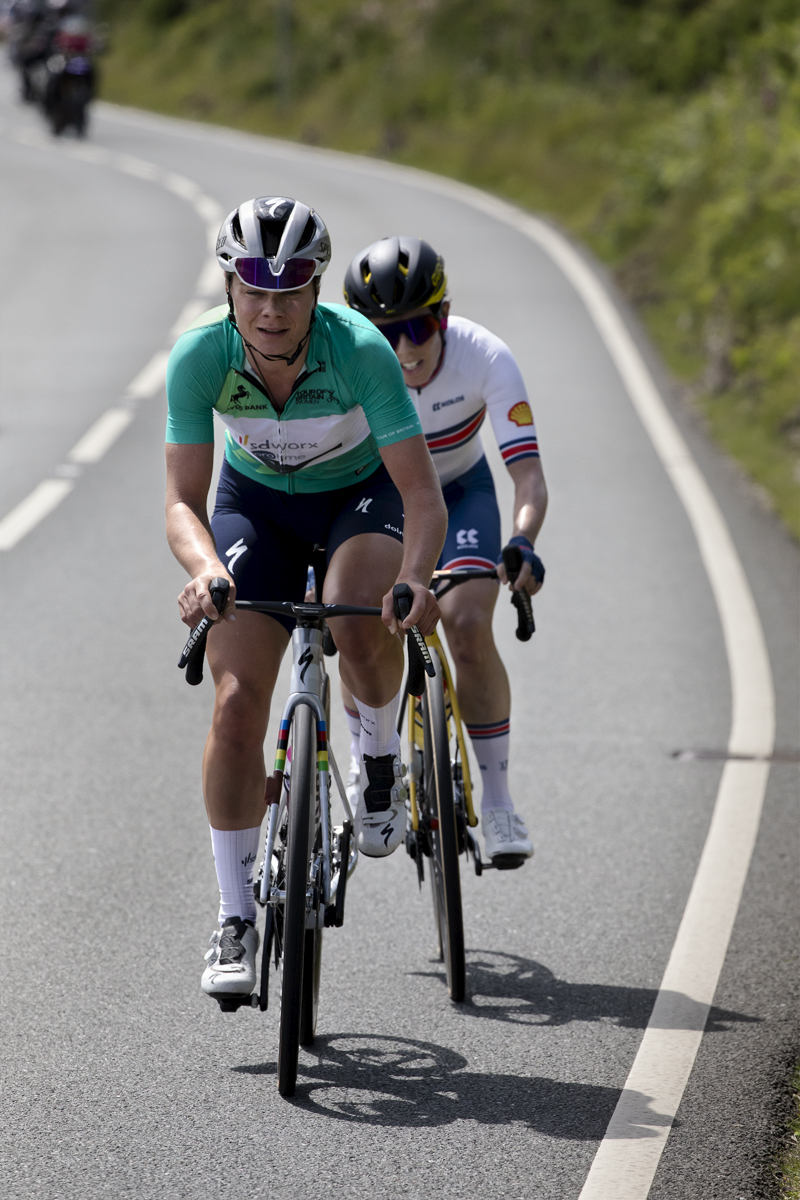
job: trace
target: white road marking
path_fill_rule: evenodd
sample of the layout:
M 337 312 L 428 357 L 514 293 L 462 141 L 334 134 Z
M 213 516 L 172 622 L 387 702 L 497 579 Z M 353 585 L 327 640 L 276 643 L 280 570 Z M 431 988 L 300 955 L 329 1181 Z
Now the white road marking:
M 128 386 L 126 390 L 126 395 L 132 398 L 141 399 L 148 399 L 155 395 L 164 384 L 169 354 L 167 350 L 158 351 Z
M 170 191 L 193 204 L 198 201 L 201 194 L 201 190 L 195 182 L 187 178 L 175 173 L 169 172 L 163 178 L 164 186 Z
M 213 296 L 223 290 L 223 283 L 220 268 L 215 256 L 206 261 L 198 279 L 195 289 L 196 295 L 200 297 Z
M 757 836 L 770 763 L 729 761 L 724 766 L 707 839 L 651 1017 L 618 1103 L 578 1200 L 646 1200 L 697 1054 L 724 960 Z M 539 219 L 471 187 L 408 169 L 370 163 L 364 170 L 387 170 L 425 189 L 457 199 L 519 230 L 542 248 L 568 278 L 584 302 L 691 523 L 711 585 L 724 634 L 732 688 L 732 719 L 728 752 L 769 756 L 774 748 L 775 700 L 768 654 L 757 609 L 730 532 L 717 503 L 660 394 L 642 356 L 613 301 L 597 275 L 565 237 Z
M 58 477 L 45 480 L 0 521 L 0 551 L 11 550 L 73 490 L 81 466 L 98 462 L 135 418 L 133 408 L 112 407 L 100 416 L 68 453 L 69 462 L 54 469 Z M 114 154 L 95 146 L 73 146 L 55 142 L 37 130 L 22 129 L 9 131 L 17 143 L 97 164 L 110 165 L 128 175 L 160 184 L 192 205 L 205 224 L 207 244 L 213 255 L 218 228 L 223 214 L 222 208 L 193 181 L 129 154 Z M 206 261 L 198 279 L 197 296 L 185 305 L 170 334 L 171 342 L 208 307 L 208 297 L 220 288 L 219 269 L 215 257 Z M 154 396 L 164 387 L 169 350 L 158 351 L 127 387 L 125 397 L 132 400 L 144 400 Z
M 109 408 L 95 422 L 70 451 L 67 457 L 71 462 L 79 464 L 90 464 L 98 462 L 133 420 L 135 414 L 131 408 Z
M 586 305 L 662 463 L 690 519 L 713 590 L 723 628 L 731 678 L 733 709 L 729 751 L 771 754 L 774 743 L 774 696 L 771 674 L 759 617 L 740 561 L 723 516 L 661 396 L 613 301 L 595 274 L 566 238 L 538 219 L 479 190 L 411 168 L 370 162 L 339 152 L 315 150 L 132 112 L 104 103 L 97 108 L 112 119 L 181 136 L 241 145 L 255 152 L 291 159 L 328 161 L 363 174 L 403 180 L 428 192 L 448 195 L 516 229 L 539 245 L 568 277 Z M 729 762 L 724 767 L 708 836 L 653 1012 L 624 1089 L 582 1191 L 580 1200 L 645 1200 L 693 1064 L 724 959 L 756 837 L 770 764 Z M 197 189 L 182 177 L 170 176 L 165 186 L 198 206 Z M 0 549 L 7 523 L 44 488 L 73 485 L 65 480 L 48 480 L 0 523 Z M 38 137 L 17 135 L 19 140 L 40 146 Z
M 0 551 L 10 550 L 56 507 L 75 486 L 75 480 L 62 478 L 58 479 L 45 479 L 22 501 L 0 521 Z
M 692 525 L 715 598 L 724 635 L 732 689 L 732 719 L 728 752 L 770 755 L 774 746 L 774 690 L 762 627 L 747 579 L 723 516 L 617 308 L 594 271 L 561 233 L 514 206 L 466 185 L 411 168 L 366 160 L 335 151 L 320 151 L 235 132 L 209 131 L 200 126 L 105 106 L 102 111 L 110 118 L 180 136 L 231 143 L 274 158 L 326 162 L 363 174 L 404 181 L 427 192 L 454 198 L 520 231 L 544 250 L 571 282 L 585 304 Z M 756 839 L 770 764 L 728 761 L 724 767 L 706 842 L 654 1008 L 624 1089 L 578 1200 L 646 1200 L 698 1050 L 723 963 Z
M 153 182 L 160 181 L 163 177 L 163 171 L 156 165 L 127 154 L 119 154 L 114 157 L 114 164 L 117 169 L 125 173 L 144 180 Z
M 190 300 L 184 307 L 170 331 L 169 338 L 172 343 L 195 322 L 197 318 L 208 308 L 208 301 L 204 298 Z

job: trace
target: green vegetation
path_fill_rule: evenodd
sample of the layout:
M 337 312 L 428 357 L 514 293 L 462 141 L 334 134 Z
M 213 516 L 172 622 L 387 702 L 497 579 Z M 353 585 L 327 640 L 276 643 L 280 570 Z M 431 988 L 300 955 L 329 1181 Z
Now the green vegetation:
M 800 1200 L 800 1063 L 795 1068 L 791 1083 L 792 1095 L 792 1113 L 781 1148 L 779 1160 L 771 1167 L 771 1180 L 775 1183 L 777 1200 Z
M 800 535 L 800 15 L 793 0 L 294 0 L 291 45 L 292 95 L 287 95 L 287 55 L 276 43 L 288 0 L 102 0 L 101 8 L 112 29 L 103 90 L 109 99 L 322 145 L 391 158 L 462 178 L 555 217 L 613 266 L 623 288 L 640 308 L 669 365 L 719 441 L 763 488 L 796 536 Z

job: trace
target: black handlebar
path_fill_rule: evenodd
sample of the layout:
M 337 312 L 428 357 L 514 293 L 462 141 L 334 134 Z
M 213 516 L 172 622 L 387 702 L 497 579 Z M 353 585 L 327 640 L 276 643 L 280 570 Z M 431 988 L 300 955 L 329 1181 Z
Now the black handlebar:
M 192 686 L 196 686 L 202 682 L 206 640 L 213 621 L 205 615 L 198 625 L 193 629 L 181 655 L 178 665 L 180 669 L 186 669 L 186 682 Z M 229 580 L 217 576 L 210 584 L 209 591 L 213 603 L 218 613 L 222 613 L 227 603 L 230 586 Z
M 416 625 L 412 625 L 408 631 L 407 645 L 408 649 L 408 666 L 407 689 L 408 693 L 415 696 L 421 696 L 424 689 L 424 678 L 426 673 L 432 678 L 435 674 L 435 669 L 427 646 Z M 394 585 L 392 593 L 394 599 L 395 615 L 403 622 L 411 611 L 413 601 L 413 591 L 407 583 Z
M 327 617 L 354 615 L 381 616 L 381 608 L 327 604 L 298 603 L 286 601 L 236 601 L 236 607 L 253 611 L 291 616 L 301 621 L 317 622 Z M 193 687 L 202 681 L 207 636 L 214 622 L 205 615 L 191 633 L 183 649 L 178 666 L 186 672 L 186 682 Z M 412 685 L 418 689 L 411 694 L 421 695 L 424 687 L 424 674 L 433 676 L 435 672 L 428 648 L 416 625 L 408 629 L 409 677 L 409 691 Z M 409 615 L 413 602 L 413 592 L 408 584 L 397 584 L 393 590 L 396 617 L 402 621 Z M 210 584 L 209 593 L 218 612 L 222 614 L 227 604 L 230 585 L 227 579 L 216 577 Z
M 518 640 L 529 641 L 535 630 L 535 625 L 530 597 L 525 589 L 511 591 L 511 600 L 517 611 L 517 625 L 516 636 Z M 523 564 L 523 557 L 519 546 L 514 545 L 505 547 L 502 552 L 503 561 L 510 584 L 515 583 Z

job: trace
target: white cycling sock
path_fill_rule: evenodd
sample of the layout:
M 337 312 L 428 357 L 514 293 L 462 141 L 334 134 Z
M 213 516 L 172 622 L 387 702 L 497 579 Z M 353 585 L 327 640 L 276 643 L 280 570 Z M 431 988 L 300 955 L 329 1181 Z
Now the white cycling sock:
M 256 904 L 253 889 L 253 878 L 258 849 L 260 826 L 249 829 L 226 831 L 210 828 L 214 858 L 220 893 L 219 923 L 221 928 L 227 918 L 237 916 L 244 920 L 256 921 Z
M 508 788 L 508 764 L 510 737 L 509 730 L 509 719 L 487 725 L 466 725 L 480 767 L 483 786 L 481 805 L 482 813 L 497 808 L 513 813 L 514 807 Z
M 386 705 L 379 708 L 369 707 L 354 697 L 354 701 L 358 709 L 361 724 L 359 744 L 361 755 L 367 754 L 373 758 L 388 754 L 398 754 L 400 749 L 400 739 L 396 729 L 396 721 L 400 698 L 399 691 L 396 697 Z
M 351 740 L 350 745 L 351 758 L 360 759 L 360 746 L 361 720 L 358 710 L 353 710 L 346 705 L 344 705 L 345 714 Z

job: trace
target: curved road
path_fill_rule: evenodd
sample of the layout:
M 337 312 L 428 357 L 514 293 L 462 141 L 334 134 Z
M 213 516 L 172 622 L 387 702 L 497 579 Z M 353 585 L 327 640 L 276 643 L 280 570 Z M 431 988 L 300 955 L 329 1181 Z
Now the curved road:
M 719 617 L 691 526 L 580 297 L 552 260 L 517 228 L 379 164 L 100 106 L 87 145 L 49 140 L 34 113 L 15 104 L 7 70 L 0 77 L 2 311 L 0 566 L 7 611 L 3 648 L 0 892 L 4 914 L 2 1188 L 6 1198 L 55 1197 L 507 1197 L 578 1200 L 647 1026 L 709 830 L 731 724 L 730 682 Z M 240 198 L 269 191 L 298 195 L 321 211 L 333 234 L 334 260 L 323 282 L 323 300 L 336 301 L 349 256 L 384 232 L 419 232 L 445 253 L 455 309 L 501 333 L 517 355 L 531 393 L 552 500 L 540 547 L 549 571 L 532 644 L 520 648 L 505 603 L 498 610 L 497 635 L 513 678 L 512 789 L 534 835 L 537 857 L 520 872 L 464 879 L 470 1002 L 452 1007 L 434 958 L 431 908 L 405 855 L 360 864 L 349 889 L 346 927 L 326 936 L 318 1043 L 302 1056 L 297 1100 L 285 1104 L 275 1091 L 276 1012 L 223 1015 L 198 991 L 202 956 L 216 913 L 212 860 L 198 786 L 212 689 L 187 690 L 174 666 L 183 636 L 174 602 L 182 577 L 163 536 L 163 357 L 175 324 L 217 301 L 220 279 L 207 273 L 209 229 Z M 796 1043 L 797 550 L 680 410 L 673 412 L 726 517 L 754 594 L 769 650 L 777 702 L 777 747 L 751 867 L 700 1050 L 648 1195 L 658 1200 L 760 1197 L 779 1081 Z M 667 380 L 631 316 L 625 318 L 669 401 Z M 333 742 L 345 759 L 342 721 L 334 719 Z M 498 470 L 506 515 L 510 489 Z

